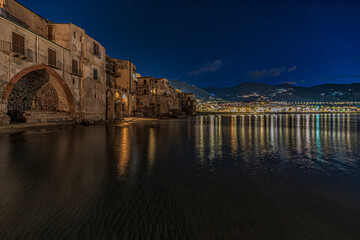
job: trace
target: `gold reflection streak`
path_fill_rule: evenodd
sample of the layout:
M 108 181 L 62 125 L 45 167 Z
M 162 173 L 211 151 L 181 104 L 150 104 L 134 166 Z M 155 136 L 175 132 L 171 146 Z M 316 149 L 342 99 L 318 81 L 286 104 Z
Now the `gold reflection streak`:
M 242 150 L 246 149 L 247 137 L 246 139 L 245 130 L 245 117 L 243 114 L 241 117 L 241 129 L 240 138 L 241 148 Z
M 344 152 L 346 146 L 345 143 L 345 121 L 344 114 L 342 114 L 341 119 L 339 121 L 340 126 L 339 130 L 341 134 L 340 139 L 340 148 L 341 152 Z
M 290 145 L 292 146 L 296 146 L 296 126 L 295 128 L 296 124 L 295 126 L 296 122 L 296 116 L 293 114 L 291 114 L 291 141 Z
M 275 146 L 274 131 L 274 117 L 275 119 L 274 115 L 271 115 L 270 130 L 270 143 L 273 150 L 274 152 L 275 150 Z
M 259 138 L 260 144 L 260 149 L 263 154 L 265 151 L 265 141 L 264 137 L 265 133 L 265 129 L 264 122 L 265 120 L 263 115 L 261 115 L 260 118 L 260 140 Z
M 306 128 L 305 128 L 306 130 L 305 137 L 306 153 L 307 157 L 312 158 L 311 151 L 311 144 L 310 129 L 311 131 L 310 126 L 310 116 L 308 113 L 306 116 Z
M 290 145 L 290 139 L 289 126 L 290 128 L 289 123 L 289 115 L 287 115 L 289 114 L 285 115 L 285 138 L 284 147 L 287 149 L 289 149 Z M 290 151 L 286 151 L 287 159 L 290 159 Z
M 255 115 L 254 118 L 254 128 L 251 130 L 253 130 L 254 138 L 253 142 L 254 146 L 254 150 L 256 151 L 253 152 L 257 159 L 257 156 L 259 152 L 259 139 L 258 132 L 259 128 L 258 123 L 258 115 Z
M 121 138 L 120 144 L 120 148 L 118 163 L 118 169 L 120 176 L 124 175 L 126 171 L 128 165 L 130 154 L 130 145 L 129 132 L 129 128 L 127 127 L 123 127 L 121 131 L 121 133 L 119 137 Z
M 219 114 L 217 121 L 218 119 L 217 140 L 217 153 L 216 153 L 219 158 L 222 159 L 222 147 L 223 143 L 222 132 L 222 118 Z
M 233 155 L 237 154 L 238 144 L 237 127 L 237 118 L 236 116 L 232 116 L 231 121 L 231 147 L 232 153 Z
M 252 127 L 252 117 L 253 116 L 249 115 L 249 119 L 248 132 L 248 148 L 246 149 L 250 154 L 250 149 L 253 149 L 253 145 L 252 130 L 253 130 Z
M 350 154 L 352 152 L 352 148 L 350 131 L 351 133 L 350 124 L 350 115 L 347 115 L 346 132 L 346 142 L 347 150 Z
M 154 163 L 156 154 L 156 134 L 154 129 L 152 128 L 150 128 L 149 133 L 148 151 L 148 165 L 149 169 L 151 169 Z
M 302 154 L 302 144 L 301 127 L 301 115 L 297 114 L 299 115 L 296 115 L 296 134 L 297 150 L 298 154 Z
M 201 116 L 199 122 L 199 137 L 198 141 L 197 141 L 199 145 L 198 144 L 198 149 L 199 159 L 201 163 L 204 163 L 204 153 L 205 149 L 204 142 L 204 116 Z
M 277 126 L 278 134 L 277 136 L 278 140 L 278 145 L 280 149 L 283 149 L 283 127 L 282 120 L 283 116 L 281 113 L 278 117 L 278 122 L 277 120 L 278 128 Z
M 209 155 L 209 160 L 213 160 L 215 157 L 215 144 L 214 127 L 214 117 L 213 115 L 208 117 L 210 117 L 210 128 L 209 145 L 209 150 L 210 148 Z
M 329 118 L 327 113 L 324 118 L 324 122 L 323 129 L 324 129 L 323 131 L 324 135 L 323 140 L 323 146 L 326 146 L 326 144 L 328 137 L 328 120 Z

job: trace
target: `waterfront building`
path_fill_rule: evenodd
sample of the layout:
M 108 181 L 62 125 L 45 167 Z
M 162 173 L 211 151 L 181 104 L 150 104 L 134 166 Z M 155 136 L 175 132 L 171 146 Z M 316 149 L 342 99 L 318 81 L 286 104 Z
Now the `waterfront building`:
M 137 87 L 138 101 L 137 106 L 139 111 L 146 117 L 177 117 L 183 115 L 194 115 L 196 111 L 196 102 L 194 94 L 188 94 L 175 89 L 169 85 L 169 81 L 165 78 L 143 77 L 138 77 L 138 83 Z
M 1 97 L 0 106 L 0 113 L 3 125 L 9 123 L 10 119 L 14 121 L 35 122 L 50 122 L 76 119 L 88 121 L 104 120 L 105 114 L 105 49 L 99 42 L 87 35 L 84 30 L 72 24 L 57 24 L 45 19 L 14 0 L 1 1 L 0 26 L 0 93 Z
M 181 104 L 182 114 L 191 116 L 196 115 L 196 110 L 197 112 L 196 105 L 196 98 L 195 94 L 191 93 L 179 92 L 179 93 L 181 100 Z
M 109 116 L 106 118 L 110 120 L 115 119 L 119 119 L 122 117 L 133 116 L 138 115 L 136 105 L 137 94 L 136 90 L 137 86 L 137 78 L 142 75 L 136 73 L 136 66 L 129 60 L 125 60 L 113 58 L 106 56 L 106 64 L 107 84 L 108 88 L 107 95 L 107 107 L 110 111 L 109 114 L 114 116 Z
M 73 120 L 80 122 L 91 122 L 108 119 L 112 120 L 128 116 L 178 116 L 182 113 L 180 95 L 170 86 L 166 78 L 152 79 L 147 87 L 148 90 L 138 83 L 138 79 L 144 79 L 136 70 L 136 66 L 129 60 L 118 59 L 107 56 L 104 48 L 99 42 L 87 35 L 84 29 L 70 23 L 54 23 L 38 15 L 15 0 L 0 0 L 0 125 L 8 124 L 12 121 L 17 122 L 37 123 L 42 122 L 55 122 Z

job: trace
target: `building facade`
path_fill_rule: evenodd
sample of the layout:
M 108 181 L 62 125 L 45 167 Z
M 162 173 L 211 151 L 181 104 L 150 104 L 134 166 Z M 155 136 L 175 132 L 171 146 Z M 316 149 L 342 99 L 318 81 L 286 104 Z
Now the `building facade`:
M 132 116 L 136 115 L 137 110 L 136 105 L 136 100 L 137 96 L 136 92 L 137 82 L 137 76 L 140 75 L 136 73 L 136 68 L 134 64 L 132 64 L 130 60 L 125 60 L 113 58 L 106 56 L 106 80 L 107 90 L 107 101 L 106 105 L 111 107 L 110 108 L 106 108 L 113 112 L 114 110 L 113 117 L 108 116 L 107 118 L 108 120 L 117 119 L 124 117 Z M 112 109 L 111 105 L 114 105 L 113 110 Z M 113 101 L 111 103 L 108 101 Z M 111 96 L 113 96 L 111 100 Z
M 85 30 L 71 23 L 65 24 L 54 23 L 38 15 L 15 0 L 0 0 L 0 124 L 3 125 L 12 122 L 24 122 L 31 123 L 73 120 L 85 122 L 91 122 L 108 119 L 113 120 L 128 116 L 164 116 L 179 115 L 183 112 L 180 108 L 184 102 L 178 92 L 170 86 L 165 78 L 149 80 L 148 84 L 144 84 L 144 78 L 136 70 L 136 66 L 129 60 L 124 60 L 110 57 L 106 55 L 105 48 L 97 41 L 86 34 Z
M 138 98 L 137 107 L 142 114 L 146 117 L 178 117 L 184 115 L 194 115 L 196 111 L 196 103 L 194 94 L 187 94 L 175 89 L 169 85 L 169 81 L 165 78 L 143 77 L 138 77 L 138 91 L 137 89 Z
M 46 20 L 14 0 L 7 0 L 1 2 L 0 27 L 0 83 L 0 113 L 3 124 L 9 121 L 42 122 L 47 122 L 77 119 L 87 121 L 93 121 L 105 119 L 105 48 L 94 39 L 87 35 L 84 30 L 72 24 L 57 24 Z

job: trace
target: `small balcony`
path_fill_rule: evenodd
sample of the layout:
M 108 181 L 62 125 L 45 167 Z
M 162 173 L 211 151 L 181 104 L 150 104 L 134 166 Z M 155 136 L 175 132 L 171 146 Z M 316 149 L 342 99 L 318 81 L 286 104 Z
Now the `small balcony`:
M 13 44 L 10 42 L 2 40 L 0 40 L 0 51 L 4 52 L 6 54 L 10 55 L 11 57 L 20 59 L 24 61 L 33 61 L 34 52 L 32 50 L 28 49 L 23 46 L 15 44 Z
M 66 72 L 67 72 L 73 75 L 75 75 L 81 77 L 83 76 L 83 71 L 80 69 L 72 66 L 68 66 L 65 68 Z

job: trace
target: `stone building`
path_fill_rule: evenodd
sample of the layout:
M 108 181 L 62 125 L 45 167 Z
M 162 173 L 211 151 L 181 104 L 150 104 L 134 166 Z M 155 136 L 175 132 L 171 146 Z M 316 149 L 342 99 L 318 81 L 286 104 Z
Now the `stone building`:
M 135 65 L 129 60 L 107 57 L 104 46 L 86 34 L 85 30 L 71 23 L 62 24 L 52 22 L 38 15 L 15 0 L 0 0 L 0 125 L 8 124 L 12 121 L 33 123 L 42 122 L 53 122 L 71 120 L 90 122 L 107 119 L 112 120 L 128 116 L 180 116 L 182 112 L 191 113 L 193 105 L 182 106 L 187 103 L 184 99 L 185 95 L 178 92 L 170 86 L 166 78 L 145 78 L 138 74 Z
M 138 98 L 137 106 L 139 111 L 146 117 L 173 117 L 181 115 L 181 99 L 178 93 L 175 89 L 170 86 L 168 80 L 165 78 L 143 77 L 138 77 L 138 86 L 137 90 Z
M 196 115 L 196 98 L 195 94 L 191 93 L 180 92 L 177 94 L 179 94 L 181 101 L 181 108 L 183 115 L 187 115 L 192 116 Z
M 112 94 L 114 97 L 114 118 L 118 119 L 122 117 L 132 116 L 136 115 L 137 110 L 136 105 L 136 101 L 137 95 L 136 91 L 137 83 L 137 77 L 142 75 L 136 73 L 136 66 L 129 60 L 125 60 L 108 57 L 107 55 L 106 60 L 107 86 L 111 86 L 108 90 L 110 91 L 109 96 Z
M 14 0 L 0 0 L 0 7 L 0 117 L 2 124 L 8 124 L 10 119 L 14 121 L 37 122 L 49 122 L 76 119 L 87 121 L 93 121 L 105 119 L 105 48 L 95 40 L 86 34 L 84 30 L 72 24 L 59 24 L 51 22 L 33 12 Z

